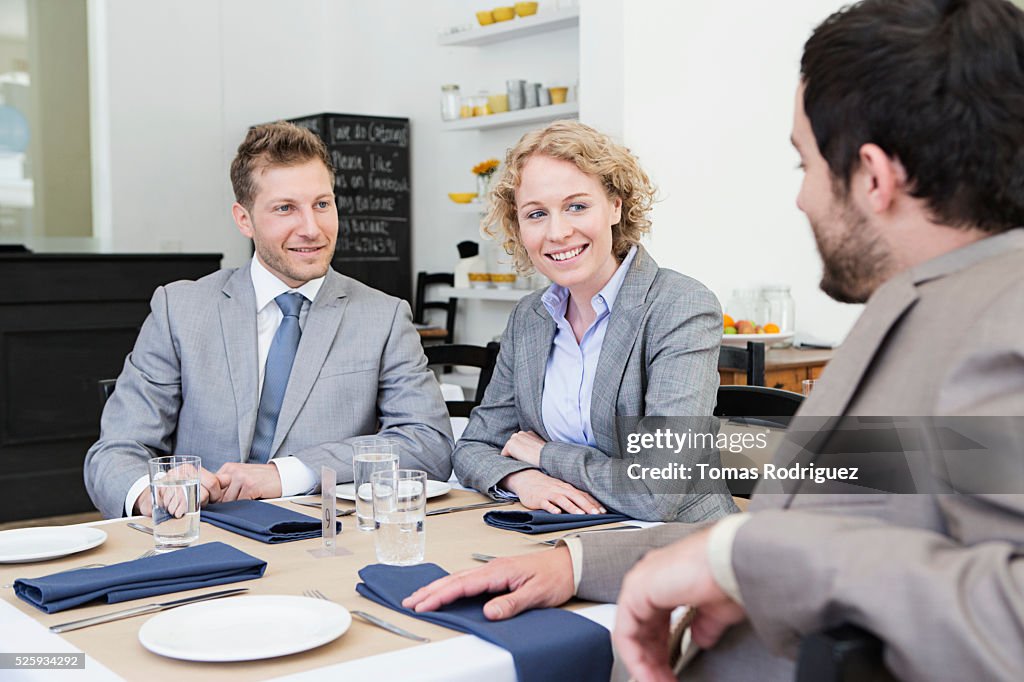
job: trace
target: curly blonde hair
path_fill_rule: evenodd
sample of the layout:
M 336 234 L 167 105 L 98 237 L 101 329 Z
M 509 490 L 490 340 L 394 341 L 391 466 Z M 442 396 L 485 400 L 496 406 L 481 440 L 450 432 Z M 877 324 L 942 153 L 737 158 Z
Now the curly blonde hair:
M 648 215 L 655 199 L 655 188 L 635 156 L 625 147 L 616 143 L 608 136 L 578 121 L 566 120 L 555 122 L 544 128 L 527 133 L 507 153 L 504 167 L 488 196 L 489 210 L 483 222 L 483 232 L 493 238 L 500 239 L 505 250 L 514 260 L 514 268 L 521 274 L 532 273 L 533 267 L 521 238 L 515 196 L 521 181 L 522 171 L 530 156 L 539 155 L 571 162 L 583 173 L 596 177 L 601 183 L 610 199 L 619 198 L 622 202 L 621 221 L 612 226 L 612 251 L 619 260 L 623 259 L 633 245 L 639 244 L 641 237 L 650 231 L 651 225 Z

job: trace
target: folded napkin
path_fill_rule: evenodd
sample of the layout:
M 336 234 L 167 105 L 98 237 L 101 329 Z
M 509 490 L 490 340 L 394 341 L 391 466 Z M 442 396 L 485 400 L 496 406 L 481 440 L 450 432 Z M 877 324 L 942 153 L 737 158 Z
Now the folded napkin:
M 492 511 L 485 514 L 483 518 L 487 525 L 506 530 L 511 530 L 528 534 L 535 534 L 571 530 L 599 524 L 606 524 L 631 520 L 630 517 L 618 513 L 596 514 L 569 514 L 561 513 L 557 514 L 544 511 Z
M 102 598 L 107 603 L 115 603 L 157 595 L 188 590 L 259 578 L 265 573 L 266 562 L 220 542 L 212 542 L 158 555 L 99 568 L 74 570 L 31 579 L 17 579 L 14 584 L 15 595 L 46 613 L 54 613 Z
M 358 574 L 363 581 L 355 586 L 359 594 L 386 607 L 429 622 L 462 632 L 473 634 L 512 653 L 519 682 L 559 682 L 566 680 L 607 682 L 611 673 L 613 657 L 609 631 L 595 622 L 571 612 L 555 608 L 535 609 L 503 621 L 488 621 L 483 614 L 483 606 L 493 595 L 461 599 L 434 612 L 417 613 L 401 606 L 401 601 L 417 589 L 449 574 L 436 565 L 430 563 L 404 567 L 375 564 L 361 569 Z
M 201 520 L 224 529 L 266 543 L 273 544 L 321 537 L 322 531 L 321 520 L 283 507 L 255 500 L 238 500 L 231 502 L 213 504 L 203 508 L 200 515 Z M 342 525 L 338 520 L 337 527 L 340 533 Z

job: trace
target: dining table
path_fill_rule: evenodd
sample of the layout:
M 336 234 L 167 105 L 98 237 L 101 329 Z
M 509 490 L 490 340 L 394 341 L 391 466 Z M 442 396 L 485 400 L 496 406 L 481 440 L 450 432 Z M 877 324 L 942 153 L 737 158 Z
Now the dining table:
M 18 599 L 11 588 L 4 588 L 0 605 L 0 653 L 85 653 L 84 670 L 0 669 L 0 680 L 186 680 L 190 682 L 281 679 L 294 680 L 350 679 L 355 680 L 486 680 L 493 682 L 517 679 L 510 653 L 481 639 L 393 611 L 357 594 L 358 570 L 376 562 L 373 531 L 358 531 L 353 516 L 344 516 L 333 556 L 321 551 L 322 540 L 318 538 L 269 545 L 202 522 L 199 544 L 220 541 L 268 563 L 262 578 L 113 604 L 95 603 L 49 615 Z M 213 663 L 181 660 L 151 653 L 139 641 L 139 631 L 152 614 L 102 624 L 57 635 L 47 629 L 54 624 L 101 615 L 134 606 L 241 587 L 248 588 L 248 595 L 301 595 L 314 591 L 349 610 L 363 611 L 431 641 L 415 642 L 354 618 L 349 629 L 335 640 L 304 652 L 258 660 Z M 549 548 L 539 542 L 565 533 L 528 535 L 486 526 L 482 516 L 493 509 L 480 508 L 425 517 L 426 546 L 425 560 L 452 572 L 482 565 L 473 555 L 508 556 L 544 551 Z M 88 523 L 107 532 L 106 542 L 90 550 L 41 563 L 0 564 L 0 585 L 90 564 L 110 564 L 131 560 L 153 547 L 153 537 L 128 526 L 130 522 L 147 523 L 150 519 L 134 517 Z M 614 605 L 572 601 L 563 606 L 610 629 L 614 620 Z M 427 511 L 488 501 L 486 497 L 474 491 L 456 489 L 428 501 Z M 319 520 L 319 510 L 293 503 L 316 498 L 269 500 Z M 353 504 L 338 499 L 339 513 Z M 517 503 L 496 509 L 525 509 Z M 620 523 L 586 529 L 609 528 Z

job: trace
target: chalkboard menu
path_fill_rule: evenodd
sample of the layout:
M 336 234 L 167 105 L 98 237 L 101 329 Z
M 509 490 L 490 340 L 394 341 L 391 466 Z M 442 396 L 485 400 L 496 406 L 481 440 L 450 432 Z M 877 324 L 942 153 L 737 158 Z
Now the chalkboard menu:
M 335 192 L 339 218 L 339 233 L 333 264 L 335 270 L 392 295 L 411 301 L 412 288 L 411 241 L 410 127 L 408 118 L 382 117 L 329 113 L 324 113 L 291 120 L 296 124 L 312 130 L 326 143 L 335 173 Z

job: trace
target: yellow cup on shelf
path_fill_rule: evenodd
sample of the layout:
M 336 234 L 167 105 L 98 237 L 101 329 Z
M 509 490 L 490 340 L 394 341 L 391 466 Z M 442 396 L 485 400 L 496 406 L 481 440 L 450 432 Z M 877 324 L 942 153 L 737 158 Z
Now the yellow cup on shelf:
M 566 102 L 567 99 L 568 87 L 550 87 L 549 90 L 550 98 L 552 104 L 561 104 Z
M 495 22 L 499 22 L 511 20 L 515 17 L 515 11 L 514 7 L 504 6 L 506 7 L 498 7 L 493 9 L 491 13 L 492 13 Z
M 503 113 L 509 111 L 508 102 L 508 95 L 504 93 L 500 94 L 488 95 L 488 107 L 491 113 Z
M 520 17 L 524 17 L 536 14 L 538 7 L 538 2 L 516 2 L 514 6 L 515 13 Z
M 478 23 L 482 26 L 493 24 L 495 20 L 491 11 L 479 11 L 475 13 Z

